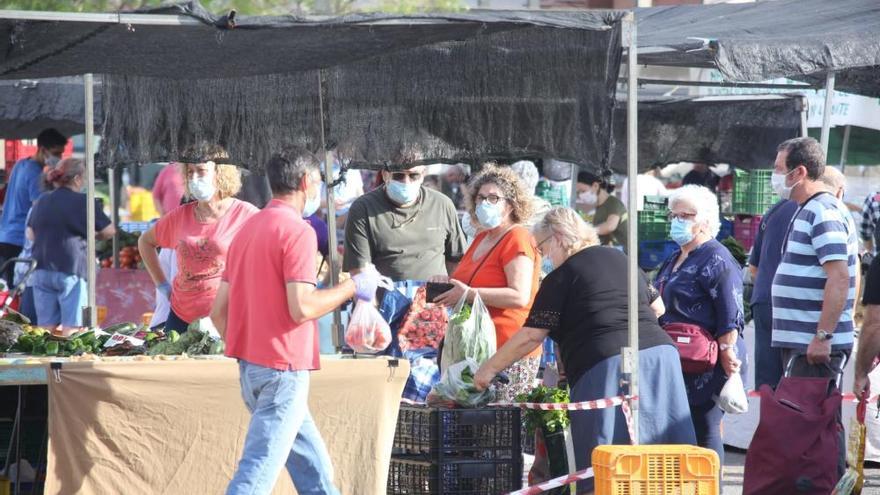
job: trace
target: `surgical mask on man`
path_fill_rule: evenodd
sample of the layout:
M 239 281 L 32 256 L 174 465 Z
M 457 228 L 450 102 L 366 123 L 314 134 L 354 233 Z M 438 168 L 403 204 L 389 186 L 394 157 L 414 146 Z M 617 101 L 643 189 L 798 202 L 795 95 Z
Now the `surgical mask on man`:
M 488 200 L 484 200 L 477 207 L 475 212 L 478 220 L 482 226 L 490 229 L 498 227 L 502 223 L 503 215 L 503 202 L 500 201 L 495 204 L 491 204 Z
M 213 176 L 207 176 L 205 177 L 195 177 L 190 179 L 189 184 L 189 189 L 192 196 L 194 198 L 198 201 L 209 201 L 216 193 L 216 187 L 213 182 Z
M 695 223 L 693 220 L 685 220 L 678 218 L 673 218 L 670 230 L 670 238 L 680 246 L 688 245 L 694 238 L 693 227 Z
M 45 165 L 50 168 L 56 168 L 58 164 L 61 160 L 61 157 L 59 156 L 54 155 L 50 154 L 45 160 Z
M 390 180 L 386 186 L 386 191 L 391 200 L 398 204 L 403 205 L 411 204 L 419 199 L 421 184 L 416 182 L 412 182 L 406 183 L 394 180 Z
M 310 198 L 307 196 L 306 201 L 303 208 L 302 215 L 303 218 L 307 218 L 315 214 L 315 212 L 319 209 L 321 201 L 321 197 L 320 192 L 314 196 Z M 308 196 L 308 191 L 305 192 Z
M 789 186 L 785 185 L 786 177 L 794 171 L 792 171 L 785 174 L 773 172 L 771 176 L 771 186 L 774 192 L 782 199 L 790 199 L 793 188 L 797 186 L 799 182 Z

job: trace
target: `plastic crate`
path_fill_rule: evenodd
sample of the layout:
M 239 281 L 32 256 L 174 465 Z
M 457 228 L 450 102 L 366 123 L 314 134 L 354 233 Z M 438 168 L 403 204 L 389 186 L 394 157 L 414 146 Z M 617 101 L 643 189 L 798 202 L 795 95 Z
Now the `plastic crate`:
M 445 457 L 462 457 L 497 460 L 502 459 L 513 459 L 521 457 L 521 410 L 517 408 L 498 408 L 452 409 L 411 406 L 401 406 L 398 417 L 393 444 L 395 453 L 410 455 L 428 455 L 435 460 L 441 460 Z
M 732 205 L 733 213 L 755 215 L 761 215 L 780 199 L 773 191 L 769 180 L 774 170 L 753 170 L 749 172 L 737 169 L 734 173 L 735 177 L 733 190 Z
M 738 215 L 734 222 L 734 238 L 741 243 L 746 251 L 750 250 L 753 246 L 760 227 L 762 216 L 744 215 Z
M 668 210 L 668 197 L 664 196 L 645 196 L 644 199 L 643 210 Z
M 667 240 L 669 237 L 670 222 L 668 218 L 668 210 L 644 210 L 638 211 L 638 237 L 639 241 Z
M 717 455 L 713 450 L 687 445 L 605 445 L 595 448 L 592 454 L 592 465 L 595 475 L 595 495 L 655 495 L 668 494 L 717 495 L 719 491 L 719 477 L 720 463 Z
M 509 492 L 522 488 L 522 466 L 521 455 L 514 460 L 499 461 L 463 460 L 436 462 L 397 457 L 391 458 L 387 488 L 387 495 L 495 495 Z
M 679 245 L 672 241 L 640 241 L 638 248 L 638 253 L 639 267 L 647 271 L 651 271 L 657 268 L 675 252 Z

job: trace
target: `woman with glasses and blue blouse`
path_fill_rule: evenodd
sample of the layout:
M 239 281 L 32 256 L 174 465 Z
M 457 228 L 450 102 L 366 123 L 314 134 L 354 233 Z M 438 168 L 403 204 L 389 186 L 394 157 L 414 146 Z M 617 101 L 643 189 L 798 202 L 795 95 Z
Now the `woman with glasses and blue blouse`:
M 716 240 L 720 227 L 717 197 L 706 187 L 694 185 L 686 185 L 674 191 L 669 200 L 671 224 L 670 236 L 680 247 L 661 267 L 654 282 L 662 297 L 666 310 L 659 322 L 664 326 L 674 323 L 697 325 L 717 341 L 719 350 L 716 367 L 705 373 L 683 373 L 693 422 L 699 446 L 715 449 L 723 463 L 724 453 L 721 432 L 721 421 L 724 413 L 715 402 L 714 397 L 719 394 L 728 376 L 742 371 L 741 361 L 746 354 L 742 334 L 744 326 L 742 268 L 723 245 Z
M 488 165 L 469 182 L 467 190 L 468 211 L 473 221 L 480 224 L 481 229 L 451 276 L 435 276 L 430 281 L 452 283 L 454 287 L 434 300 L 453 308 L 465 294 L 471 303 L 477 293 L 488 308 L 495 327 L 498 349 L 505 344 L 524 324 L 537 291 L 540 272 L 540 259 L 532 234 L 523 225 L 532 216 L 532 194 L 528 192 L 517 174 L 512 169 Z M 540 363 L 541 349 L 539 347 L 507 369 L 511 384 L 499 388 L 499 400 L 512 401 L 517 394 L 532 391 Z

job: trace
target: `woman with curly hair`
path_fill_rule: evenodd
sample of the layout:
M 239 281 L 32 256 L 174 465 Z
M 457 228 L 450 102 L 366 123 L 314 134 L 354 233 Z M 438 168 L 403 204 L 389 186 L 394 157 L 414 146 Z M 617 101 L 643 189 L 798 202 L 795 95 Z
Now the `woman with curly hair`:
M 223 274 L 229 244 L 244 224 L 258 209 L 249 203 L 233 198 L 241 188 L 240 171 L 233 165 L 223 165 L 221 161 L 228 161 L 228 154 L 221 146 L 203 144 L 186 149 L 183 160 L 185 190 L 194 201 L 180 206 L 164 216 L 139 238 L 139 249 L 146 268 L 158 289 L 171 300 L 171 308 L 164 330 L 186 331 L 190 323 L 209 315 Z M 176 250 L 178 270 L 172 284 L 166 279 L 159 262 L 157 252 L 158 247 Z
M 468 210 L 474 222 L 479 224 L 481 229 L 451 277 L 436 276 L 431 281 L 452 283 L 454 287 L 434 300 L 452 307 L 465 295 L 470 303 L 477 293 L 488 308 L 496 330 L 497 346 L 502 347 L 524 324 L 538 288 L 538 282 L 540 257 L 532 235 L 523 225 L 532 216 L 532 195 L 525 189 L 521 180 L 513 170 L 489 165 L 471 180 L 467 189 Z M 540 346 L 507 369 L 511 384 L 499 389 L 499 399 L 512 401 L 517 394 L 530 391 L 534 385 L 540 361 Z

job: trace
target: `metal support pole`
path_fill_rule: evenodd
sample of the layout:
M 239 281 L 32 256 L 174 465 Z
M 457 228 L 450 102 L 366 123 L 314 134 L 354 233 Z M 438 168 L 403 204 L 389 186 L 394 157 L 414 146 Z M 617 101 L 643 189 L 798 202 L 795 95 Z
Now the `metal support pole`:
M 623 20 L 623 46 L 627 47 L 627 156 L 628 202 L 630 210 L 630 219 L 628 223 L 627 249 L 628 255 L 628 275 L 627 279 L 628 301 L 628 347 L 622 350 L 623 377 L 628 383 L 628 394 L 637 397 L 639 388 L 639 361 L 638 357 L 639 341 L 638 284 L 639 282 L 637 224 L 632 215 L 637 204 L 638 146 L 638 128 L 637 124 L 638 106 L 638 71 L 635 14 L 629 11 Z M 638 443 L 639 434 L 638 409 L 638 400 L 634 399 L 629 402 L 633 417 L 634 442 Z
M 577 187 L 577 175 L 579 171 L 579 168 L 577 164 L 572 163 L 571 166 L 570 178 L 571 184 L 570 203 L 570 207 L 575 210 L 576 206 L 577 198 L 578 195 L 576 185 Z
M 827 158 L 830 136 L 830 132 L 835 82 L 835 73 L 830 71 L 827 75 L 825 91 L 826 91 L 824 106 L 822 127 L 821 134 L 821 144 L 825 155 Z
M 324 152 L 324 175 L 326 186 L 328 239 L 329 247 L 328 252 L 330 276 L 329 287 L 333 287 L 337 284 L 339 275 L 336 262 L 338 256 L 335 205 L 335 190 L 329 185 L 334 181 L 333 174 L 333 153 L 326 147 L 325 126 L 325 119 L 323 70 L 318 70 L 319 105 L 320 109 L 321 147 Z M 341 346 L 343 341 L 341 315 L 341 310 L 337 307 L 333 313 L 333 321 L 331 325 L 331 332 L 334 346 L 337 352 L 341 352 Z
M 808 137 L 808 123 L 809 101 L 806 97 L 802 96 L 801 99 L 801 108 L 800 137 Z
M 843 143 L 842 141 L 840 160 L 840 171 L 843 173 L 845 169 L 847 158 L 850 139 L 851 129 L 851 125 L 846 125 L 844 128 Z
M 117 207 L 117 203 L 116 174 L 114 166 L 108 166 L 109 198 L 112 223 L 117 226 L 119 225 L 119 217 Z M 112 239 L 112 253 L 111 257 L 112 261 L 112 268 L 119 268 L 119 235 L 117 232 Z
M 93 78 L 92 74 L 86 74 L 84 78 L 85 106 L 85 144 L 84 148 L 87 184 L 87 254 L 88 292 L 87 307 L 83 324 L 87 326 L 97 325 L 96 291 L 97 278 L 96 265 L 95 198 L 94 133 L 94 111 Z

